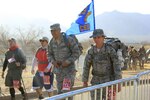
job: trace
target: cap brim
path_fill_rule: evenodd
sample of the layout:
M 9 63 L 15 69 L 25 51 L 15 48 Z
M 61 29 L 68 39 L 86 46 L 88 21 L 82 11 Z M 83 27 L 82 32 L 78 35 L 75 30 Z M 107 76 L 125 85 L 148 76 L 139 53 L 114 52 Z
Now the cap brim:
M 106 35 L 93 35 L 91 36 L 90 37 L 90 38 L 94 38 L 99 36 L 106 37 Z
M 42 41 L 47 41 L 48 43 L 48 40 L 42 39 L 38 40 L 41 42 Z
M 17 41 L 13 38 L 9 38 L 8 40 L 9 42 L 14 41 L 15 42 Z
M 43 41 L 43 39 L 38 40 L 41 41 Z
M 17 41 L 13 40 L 9 39 L 8 42 L 15 42 Z
M 90 38 L 94 38 L 100 35 L 93 35 L 91 36 L 90 37 Z
M 8 42 L 11 42 L 13 40 L 8 40 Z

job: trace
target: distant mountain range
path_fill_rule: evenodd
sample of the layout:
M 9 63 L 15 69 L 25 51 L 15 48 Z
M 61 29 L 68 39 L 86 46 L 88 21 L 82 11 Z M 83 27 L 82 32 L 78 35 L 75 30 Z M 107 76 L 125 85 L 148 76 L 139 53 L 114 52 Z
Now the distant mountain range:
M 41 28 L 44 30 L 49 30 L 49 26 L 51 23 L 48 19 L 40 18 L 30 18 L 16 17 L 6 17 L 2 19 L 0 19 L 0 24 L 5 27 L 7 28 L 7 27 L 11 29 L 10 31 L 12 32 L 13 31 L 17 28 L 22 28 L 20 29 L 24 28 L 22 29 L 27 29 L 32 27 Z
M 114 12 L 106 12 L 100 15 L 96 16 L 96 27 L 98 28 L 102 28 L 105 32 L 107 36 L 118 37 L 123 40 L 126 41 L 136 42 L 145 41 L 150 41 L 150 14 L 146 14 L 132 13 L 124 13 L 116 11 L 112 11 Z
M 150 14 L 129 13 L 125 13 L 116 11 L 111 11 L 113 12 L 106 12 L 102 14 L 98 15 L 95 17 L 96 21 L 96 28 L 102 28 L 108 37 L 117 37 L 124 41 L 129 42 L 137 42 L 146 41 L 150 42 Z M 43 28 L 44 32 L 49 35 L 49 25 L 53 22 L 51 22 L 47 19 L 39 19 L 41 18 L 33 19 L 26 19 L 18 17 L 19 18 L 13 17 L 10 18 L 8 18 L 0 19 L 0 24 L 5 26 L 6 25 L 9 27 L 13 28 L 17 28 L 19 27 L 24 28 L 24 27 L 26 28 L 32 25 L 34 26 Z M 84 34 L 80 36 L 80 34 L 78 37 L 83 40 L 83 37 L 87 39 L 91 33 L 89 34 Z M 62 26 L 62 30 L 66 30 L 66 27 L 64 26 Z

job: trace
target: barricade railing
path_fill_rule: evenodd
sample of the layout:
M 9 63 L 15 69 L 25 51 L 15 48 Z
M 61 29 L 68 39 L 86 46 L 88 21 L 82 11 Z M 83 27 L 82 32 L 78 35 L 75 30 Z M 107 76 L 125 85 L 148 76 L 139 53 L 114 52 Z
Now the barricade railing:
M 150 72 L 149 69 L 148 71 L 142 72 L 134 76 L 127 78 L 125 78 L 109 82 L 108 82 L 101 84 L 88 87 L 87 87 L 80 89 L 76 90 L 61 94 L 57 95 L 47 98 L 43 99 L 46 100 L 62 100 L 60 99 L 67 100 L 150 100 L 150 94 L 149 96 L 150 90 L 150 75 L 149 77 Z
M 137 95 L 137 100 L 150 100 L 150 93 L 149 95 L 150 91 L 150 71 L 144 71 L 146 72 L 142 72 L 138 74 L 137 75 L 137 86 L 138 84 L 137 90 L 138 88 Z

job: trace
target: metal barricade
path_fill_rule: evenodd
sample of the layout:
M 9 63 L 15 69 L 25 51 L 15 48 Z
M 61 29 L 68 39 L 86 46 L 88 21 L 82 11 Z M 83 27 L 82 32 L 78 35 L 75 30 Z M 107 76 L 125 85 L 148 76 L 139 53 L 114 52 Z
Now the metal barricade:
M 150 71 L 144 71 L 146 72 L 142 72 L 132 77 L 128 78 L 126 78 L 109 82 L 101 84 L 88 87 L 77 90 L 72 91 L 58 95 L 53 96 L 49 98 L 45 98 L 44 100 L 62 100 L 60 99 L 67 100 L 72 100 L 71 98 L 73 98 L 73 100 L 148 100 L 150 99 L 149 91 L 150 89 L 149 83 L 150 83 L 149 77 Z
M 137 90 L 137 100 L 150 100 L 150 93 L 149 95 L 150 91 L 150 71 L 144 71 L 146 72 L 142 72 L 136 75 L 138 80 L 137 83 L 138 87 L 137 85 L 138 92 Z

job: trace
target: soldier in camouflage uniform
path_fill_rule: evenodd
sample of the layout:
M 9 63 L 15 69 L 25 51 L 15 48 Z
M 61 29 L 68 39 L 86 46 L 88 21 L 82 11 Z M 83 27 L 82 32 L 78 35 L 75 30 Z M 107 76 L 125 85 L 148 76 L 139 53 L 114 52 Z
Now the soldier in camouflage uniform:
M 66 43 L 66 40 L 64 36 L 61 32 L 60 25 L 58 24 L 54 24 L 50 26 L 51 32 L 53 37 L 50 42 L 48 48 L 48 57 L 49 61 L 51 61 L 54 66 L 53 71 L 53 72 L 56 76 L 58 94 L 68 91 L 73 88 L 76 72 L 75 65 L 75 61 L 79 58 L 80 52 L 79 48 L 74 39 L 69 36 L 67 37 L 68 41 L 68 43 Z
M 131 57 L 130 53 L 131 51 L 134 47 L 133 46 L 129 46 L 128 49 L 128 66 L 130 67 L 127 67 L 131 70 L 132 70 L 131 61 L 132 60 Z
M 122 48 L 123 48 L 122 53 L 124 60 L 124 67 L 121 69 L 126 70 L 128 67 L 128 59 L 129 61 L 128 54 L 128 46 L 124 44 Z
M 144 63 L 146 56 L 146 51 L 143 45 L 139 50 L 138 53 L 139 51 L 139 63 L 140 69 L 144 69 Z
M 22 50 L 18 47 L 15 39 L 13 38 L 12 38 L 8 40 L 10 48 L 9 49 L 5 54 L 5 60 L 3 64 L 2 74 L 2 78 L 4 78 L 4 73 L 7 67 L 8 67 L 8 69 L 5 81 L 5 85 L 9 87 L 9 91 L 11 96 L 11 100 L 15 100 L 15 88 L 19 89 L 19 90 L 21 93 L 23 97 L 23 100 L 24 100 L 28 99 L 26 97 L 26 95 L 22 86 L 21 85 L 22 72 L 26 65 L 26 58 Z
M 96 44 L 97 45 L 94 45 L 89 49 L 84 61 L 83 74 L 82 76 L 83 86 L 88 86 L 89 72 L 92 65 L 92 77 L 93 75 L 91 82 L 92 85 L 96 85 L 111 81 L 119 79 L 123 78 L 122 77 L 120 65 L 118 61 L 118 58 L 116 52 L 111 46 L 104 43 L 104 40 L 105 36 L 102 29 L 96 29 L 95 31 L 94 29 L 93 35 L 89 38 L 93 38 L 93 39 Z M 95 100 L 95 93 L 93 90 L 91 93 L 91 99 L 94 100 Z M 100 98 L 100 91 L 98 88 L 97 92 L 97 96 L 96 100 L 99 100 Z M 103 94 L 103 99 L 107 98 L 106 97 L 106 92 L 105 88 L 102 94 Z
M 132 64 L 132 69 L 136 70 L 137 68 L 137 62 L 139 58 L 139 54 L 137 50 L 133 47 L 129 53 L 131 58 L 130 57 Z

